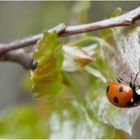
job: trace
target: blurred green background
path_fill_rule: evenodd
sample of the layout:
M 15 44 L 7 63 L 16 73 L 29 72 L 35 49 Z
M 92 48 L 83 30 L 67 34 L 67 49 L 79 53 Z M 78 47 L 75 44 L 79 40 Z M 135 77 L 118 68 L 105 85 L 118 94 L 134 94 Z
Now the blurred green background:
M 70 19 L 72 18 L 71 15 L 72 8 L 74 5 L 76 3 L 71 1 L 67 2 L 63 1 L 63 2 L 44 1 L 44 2 L 7 2 L 1 1 L 0 4 L 0 43 L 7 42 L 14 40 L 22 38 L 42 32 L 44 29 L 48 29 L 60 23 L 71 24 Z M 16 64 L 8 62 L 1 62 L 0 65 L 0 106 L 1 112 L 5 111 L 8 107 L 17 106 L 24 103 L 27 104 L 34 104 L 34 98 L 32 94 L 22 88 L 21 83 L 22 77 L 25 71 L 22 67 Z M 139 6 L 139 2 L 96 2 L 92 1 L 90 9 L 88 15 L 88 22 L 92 22 L 108 18 L 116 7 L 121 7 L 124 12 L 131 10 Z M 132 138 L 139 138 L 140 136 L 139 132 L 140 126 L 140 116 L 133 129 L 133 133 Z M 42 132 L 37 132 L 40 136 L 44 137 L 43 136 Z M 24 111 L 20 114 L 24 116 Z M 12 120 L 14 117 L 13 115 L 10 119 Z M 9 125 L 13 125 L 10 121 Z M 39 130 L 35 130 L 35 132 Z M 40 127 L 40 125 L 37 126 Z M 8 126 L 8 121 L 7 124 Z M 20 133 L 19 136 L 20 138 Z

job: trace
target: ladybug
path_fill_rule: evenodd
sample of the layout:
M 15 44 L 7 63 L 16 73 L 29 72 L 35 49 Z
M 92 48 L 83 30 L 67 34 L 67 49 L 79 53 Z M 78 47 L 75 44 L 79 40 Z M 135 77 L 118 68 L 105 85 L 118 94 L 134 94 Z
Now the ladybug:
M 106 93 L 109 100 L 112 104 L 118 107 L 124 108 L 128 108 L 138 106 L 140 103 L 140 96 L 136 90 L 136 86 L 135 83 L 138 75 L 140 71 L 136 74 L 133 84 L 132 81 L 132 74 L 131 76 L 131 80 L 129 84 L 129 85 L 123 82 L 123 79 L 122 79 L 118 77 L 117 80 L 119 82 L 109 82 L 107 86 Z

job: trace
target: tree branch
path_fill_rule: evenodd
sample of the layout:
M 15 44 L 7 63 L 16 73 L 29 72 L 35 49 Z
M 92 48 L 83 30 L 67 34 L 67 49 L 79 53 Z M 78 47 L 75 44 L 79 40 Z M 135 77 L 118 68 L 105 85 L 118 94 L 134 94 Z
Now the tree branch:
M 77 34 L 85 32 L 89 32 L 98 30 L 112 27 L 123 26 L 129 26 L 133 24 L 136 20 L 140 19 L 140 7 L 137 8 L 127 13 L 117 17 L 107 19 L 92 23 L 79 25 L 70 26 L 66 26 L 63 24 L 61 24 L 57 26 L 56 27 L 49 30 L 50 32 L 55 31 L 57 32 L 59 37 L 69 36 L 75 34 Z M 11 43 L 0 44 L 0 52 L 1 54 L 11 50 L 17 49 L 29 46 L 34 44 L 41 38 L 42 34 L 41 33 L 39 34 L 19 40 L 11 42 Z
M 75 34 L 94 31 L 107 28 L 121 26 L 129 26 L 133 24 L 136 20 L 140 19 L 140 7 L 137 8 L 127 13 L 120 16 L 115 17 L 107 19 L 92 23 L 84 24 L 80 25 L 68 26 L 63 25 L 65 24 L 60 24 L 57 26 L 49 30 L 49 32 L 51 32 L 56 31 L 59 37 L 69 36 Z M 26 47 L 34 44 L 41 38 L 42 34 L 41 32 L 40 34 L 39 34 L 32 36 L 20 40 L 12 41 L 14 42 L 0 44 L 0 61 L 11 61 L 19 63 L 27 69 L 34 69 L 33 62 L 31 55 L 27 54 L 24 52 L 17 51 L 11 52 L 7 52 L 9 51 Z

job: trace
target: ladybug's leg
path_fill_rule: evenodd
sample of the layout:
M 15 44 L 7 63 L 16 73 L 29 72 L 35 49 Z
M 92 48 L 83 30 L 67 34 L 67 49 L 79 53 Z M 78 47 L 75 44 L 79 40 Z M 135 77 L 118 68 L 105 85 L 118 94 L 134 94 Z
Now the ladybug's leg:
M 130 82 L 129 85 L 132 89 L 134 89 L 135 92 L 135 85 L 131 83 L 133 82 Z
M 134 102 L 130 101 L 128 101 L 127 104 L 129 107 L 133 107 L 134 106 Z

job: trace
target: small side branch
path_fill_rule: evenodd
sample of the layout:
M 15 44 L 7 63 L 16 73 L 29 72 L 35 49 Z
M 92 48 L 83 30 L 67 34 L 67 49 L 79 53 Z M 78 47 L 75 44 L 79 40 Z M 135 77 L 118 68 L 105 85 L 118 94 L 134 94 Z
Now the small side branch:
M 13 51 L 5 53 L 5 54 L 0 56 L 0 61 L 8 61 L 17 63 L 24 67 L 26 69 L 34 69 L 33 61 L 32 54 L 31 53 L 27 53 L 22 49 L 14 51 Z

